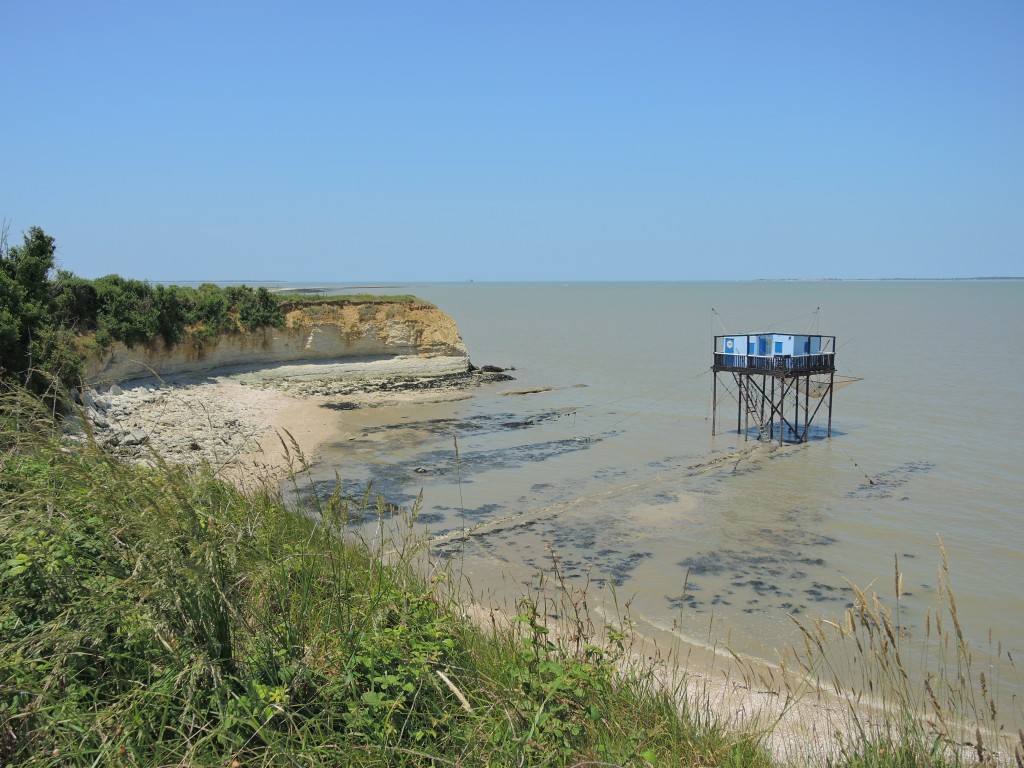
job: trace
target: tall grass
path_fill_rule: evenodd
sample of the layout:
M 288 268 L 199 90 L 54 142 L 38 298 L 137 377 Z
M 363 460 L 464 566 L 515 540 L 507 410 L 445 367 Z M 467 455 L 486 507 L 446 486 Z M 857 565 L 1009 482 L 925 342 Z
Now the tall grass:
M 1024 765 L 1024 710 L 1018 694 L 1002 696 L 995 681 L 1004 675 L 1019 688 L 1021 683 L 1012 654 L 989 636 L 989 649 L 972 649 L 959 618 L 946 549 L 940 539 L 939 603 L 924 616 L 924 636 L 914 636 L 902 604 L 903 580 L 898 558 L 894 558 L 893 596 L 888 602 L 875 592 L 869 594 L 853 585 L 854 603 L 840 622 L 819 620 L 809 624 L 799 624 L 804 640 L 802 649 L 791 649 L 790 658 L 807 678 L 830 689 L 845 706 L 845 716 L 840 722 L 836 762 L 849 766 L 901 766 Z
M 66 445 L 48 413 L 20 392 L 0 397 L 0 765 L 116 765 L 265 766 L 276 765 L 769 765 L 756 740 L 686 716 L 673 697 L 641 670 L 624 671 L 625 634 L 592 633 L 584 602 L 554 605 L 565 597 L 526 596 L 515 620 L 486 627 L 467 621 L 453 584 L 458 576 L 435 564 L 433 584 L 419 576 L 426 552 L 414 539 L 351 539 L 350 517 L 391 514 L 368 493 L 360 504 L 347 501 L 338 490 L 301 514 L 288 510 L 268 483 L 246 493 L 217 480 L 209 469 L 191 470 L 154 461 L 151 467 L 121 465 L 90 442 Z M 557 611 L 571 616 L 575 633 L 554 632 L 547 617 Z M 401 511 L 412 523 L 417 508 Z

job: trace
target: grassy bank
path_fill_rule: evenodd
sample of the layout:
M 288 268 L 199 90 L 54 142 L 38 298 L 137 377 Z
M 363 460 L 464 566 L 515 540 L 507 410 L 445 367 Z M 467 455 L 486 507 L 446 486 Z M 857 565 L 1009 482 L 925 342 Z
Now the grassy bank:
M 287 511 L 274 491 L 244 494 L 204 473 L 165 465 L 149 469 L 119 464 L 91 444 L 62 446 L 46 415 L 26 396 L 4 396 L 0 464 L 0 765 L 568 765 L 590 760 L 617 765 L 768 765 L 754 738 L 731 735 L 705 716 L 692 717 L 641 672 L 626 677 L 617 672 L 624 636 L 602 643 L 549 633 L 537 605 L 526 601 L 512 625 L 487 633 L 464 619 L 448 592 L 420 581 L 413 572 L 414 545 L 383 563 L 369 544 L 341 539 L 344 517 L 377 512 L 371 504 L 355 509 L 337 497 L 324 501 L 321 522 Z
M 414 295 L 408 294 L 389 295 L 385 294 L 369 294 L 365 293 L 353 294 L 323 295 L 319 292 L 295 292 L 281 291 L 272 294 L 286 310 L 298 306 L 307 306 L 320 303 L 327 304 L 333 304 L 350 303 L 354 304 L 371 303 L 375 304 L 388 303 L 415 303 L 430 304 Z

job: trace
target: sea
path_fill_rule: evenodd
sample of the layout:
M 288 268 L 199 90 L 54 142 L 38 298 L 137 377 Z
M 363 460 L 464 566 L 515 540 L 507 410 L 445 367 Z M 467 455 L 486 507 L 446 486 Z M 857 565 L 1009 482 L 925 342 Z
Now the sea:
M 857 590 L 880 599 L 906 634 L 923 639 L 934 631 L 935 612 L 951 632 L 947 597 L 953 593 L 958 622 L 991 686 L 1019 693 L 1022 679 L 1011 659 L 1024 653 L 1024 280 L 675 282 L 443 283 L 308 286 L 326 293 L 410 293 L 433 303 L 455 319 L 475 365 L 496 365 L 515 378 L 470 389 L 465 400 L 381 409 L 324 411 L 346 436 L 325 446 L 306 489 L 322 492 L 339 479 L 349 492 L 367 488 L 395 507 L 418 510 L 415 526 L 439 560 L 453 566 L 483 603 L 513 611 L 521 596 L 557 585 L 586 590 L 608 622 L 626 615 L 638 632 L 777 664 L 802 641 L 802 628 L 823 620 L 841 624 Z M 714 336 L 764 332 L 835 336 L 836 370 L 844 385 L 833 394 L 829 437 L 827 402 L 818 409 L 805 442 L 760 442 L 754 429 L 737 428 L 736 385 L 729 374 L 712 374 Z

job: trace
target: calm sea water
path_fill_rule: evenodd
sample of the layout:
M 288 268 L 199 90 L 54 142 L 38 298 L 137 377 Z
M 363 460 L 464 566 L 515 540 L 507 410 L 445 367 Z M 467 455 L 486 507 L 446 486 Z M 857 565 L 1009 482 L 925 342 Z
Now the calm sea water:
M 937 605 L 940 537 L 946 547 L 961 622 L 974 644 L 987 648 L 989 633 L 1013 652 L 1024 654 L 1024 482 L 1021 465 L 1024 418 L 1024 281 L 795 282 L 570 284 L 426 284 L 384 287 L 377 292 L 411 292 L 454 316 L 475 363 L 514 367 L 515 381 L 474 390 L 470 400 L 369 412 L 333 411 L 330 416 L 361 437 L 328 446 L 319 475 L 359 485 L 370 482 L 391 501 L 408 505 L 423 490 L 422 523 L 431 536 L 473 526 L 468 542 L 441 541 L 437 551 L 457 557 L 475 590 L 506 608 L 557 558 L 562 573 L 597 591 L 613 588 L 642 629 L 773 660 L 782 646 L 800 639 L 791 615 L 803 620 L 840 615 L 851 600 L 849 582 L 893 601 L 895 557 L 903 574 L 902 623 L 921 631 L 927 607 Z M 837 372 L 862 379 L 834 394 L 833 437 L 780 448 L 746 440 L 735 432 L 736 403 L 720 385 L 719 435 L 711 435 L 713 335 L 765 331 L 835 335 Z M 509 389 L 544 388 L 544 393 L 508 394 Z

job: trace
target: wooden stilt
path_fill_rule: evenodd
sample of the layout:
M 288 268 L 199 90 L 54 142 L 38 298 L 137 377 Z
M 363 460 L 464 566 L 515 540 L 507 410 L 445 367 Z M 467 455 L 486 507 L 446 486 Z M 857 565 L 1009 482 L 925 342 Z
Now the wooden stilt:
M 737 434 L 740 434 L 742 425 L 743 399 L 743 376 L 737 379 L 738 388 L 737 391 Z
M 807 441 L 809 435 L 810 413 L 809 403 L 810 387 L 810 376 L 809 372 L 805 378 L 805 406 L 804 410 L 805 418 L 803 440 Z
M 830 374 L 828 398 L 828 432 L 827 430 L 828 437 L 831 437 L 832 415 L 832 403 L 834 384 L 834 369 Z
M 716 432 L 717 395 L 717 371 L 713 371 L 713 391 L 712 414 L 712 421 L 711 428 L 712 436 L 715 436 Z

